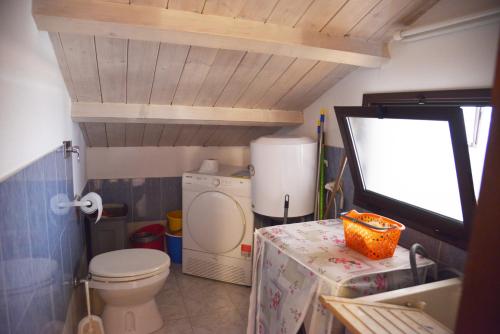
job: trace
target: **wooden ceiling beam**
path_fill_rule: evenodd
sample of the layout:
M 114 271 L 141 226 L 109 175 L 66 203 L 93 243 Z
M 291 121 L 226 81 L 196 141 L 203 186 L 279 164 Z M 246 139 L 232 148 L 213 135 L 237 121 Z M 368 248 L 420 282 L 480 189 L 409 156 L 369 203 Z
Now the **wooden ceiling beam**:
M 227 125 L 246 126 L 296 126 L 303 124 L 303 115 L 302 111 L 295 111 L 217 107 L 184 106 L 176 105 L 161 105 L 113 103 L 73 102 L 71 114 L 74 121 L 81 123 L 134 123 L 167 124 Z
M 56 0 L 33 0 L 33 13 L 38 29 L 53 32 L 59 32 L 161 42 L 264 53 L 368 67 L 379 67 L 389 58 L 385 44 L 332 36 L 326 33 L 243 19 L 153 7 L 94 1 L 85 2 Z

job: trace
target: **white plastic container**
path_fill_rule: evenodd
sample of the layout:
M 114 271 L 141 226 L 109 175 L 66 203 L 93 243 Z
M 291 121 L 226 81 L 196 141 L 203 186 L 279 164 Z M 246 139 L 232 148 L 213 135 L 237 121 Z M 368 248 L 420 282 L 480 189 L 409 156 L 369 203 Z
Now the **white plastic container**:
M 268 217 L 283 217 L 285 194 L 290 196 L 288 217 L 298 217 L 310 214 L 314 211 L 314 199 L 316 164 L 316 155 L 317 143 L 308 137 L 285 137 L 265 136 L 252 141 L 250 145 L 251 156 L 252 206 L 254 212 Z

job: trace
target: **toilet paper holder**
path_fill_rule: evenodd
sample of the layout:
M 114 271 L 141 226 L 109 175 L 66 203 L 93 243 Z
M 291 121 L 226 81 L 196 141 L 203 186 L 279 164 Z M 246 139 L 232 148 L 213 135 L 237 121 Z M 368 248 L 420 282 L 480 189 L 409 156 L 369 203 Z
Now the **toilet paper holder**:
M 92 202 L 88 200 L 84 201 L 79 201 L 76 196 L 74 201 L 64 202 L 60 202 L 59 205 L 60 208 L 79 207 L 88 207 L 92 205 Z
M 64 194 L 59 194 L 55 196 L 51 199 L 51 205 L 53 212 L 60 215 L 68 213 L 71 207 L 79 207 L 82 212 L 89 215 L 95 213 L 97 210 L 97 218 L 95 222 L 96 223 L 101 219 L 103 209 L 102 202 L 100 195 L 94 192 L 90 192 L 83 196 L 80 200 L 77 195 L 73 201 L 69 201 L 68 197 Z

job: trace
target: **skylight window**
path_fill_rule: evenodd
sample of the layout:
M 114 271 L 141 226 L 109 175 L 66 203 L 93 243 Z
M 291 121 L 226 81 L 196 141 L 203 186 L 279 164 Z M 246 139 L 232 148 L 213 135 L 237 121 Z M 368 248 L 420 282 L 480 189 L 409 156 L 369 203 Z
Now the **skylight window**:
M 367 103 L 362 107 L 335 107 L 336 114 L 351 170 L 355 187 L 354 203 L 359 206 L 399 220 L 417 230 L 461 247 L 465 248 L 480 188 L 492 109 L 486 105 L 487 99 L 478 101 L 476 91 L 452 91 L 451 96 L 458 97 L 457 102 L 445 95 L 444 97 L 436 92 L 429 93 L 427 98 L 421 93 L 413 93 L 373 94 L 372 104 Z M 486 90 L 480 90 L 483 95 Z
M 463 221 L 459 190 L 448 121 L 367 118 L 357 117 L 349 117 L 348 120 L 361 173 L 363 185 L 366 190 L 455 219 L 461 222 Z

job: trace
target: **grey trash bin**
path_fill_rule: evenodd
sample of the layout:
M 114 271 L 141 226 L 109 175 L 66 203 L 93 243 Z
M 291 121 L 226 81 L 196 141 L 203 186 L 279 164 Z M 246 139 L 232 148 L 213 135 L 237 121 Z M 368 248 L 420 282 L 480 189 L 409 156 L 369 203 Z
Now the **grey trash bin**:
M 96 224 L 92 222 L 90 224 L 91 238 L 91 245 L 92 257 L 107 252 L 115 250 L 123 249 L 127 247 L 127 231 L 126 227 L 127 219 L 127 213 L 126 206 L 122 204 L 105 204 L 103 207 L 103 218 Z M 105 211 L 113 213 L 118 216 L 108 217 L 104 216 Z M 117 210 L 117 206 L 124 206 L 124 211 Z

